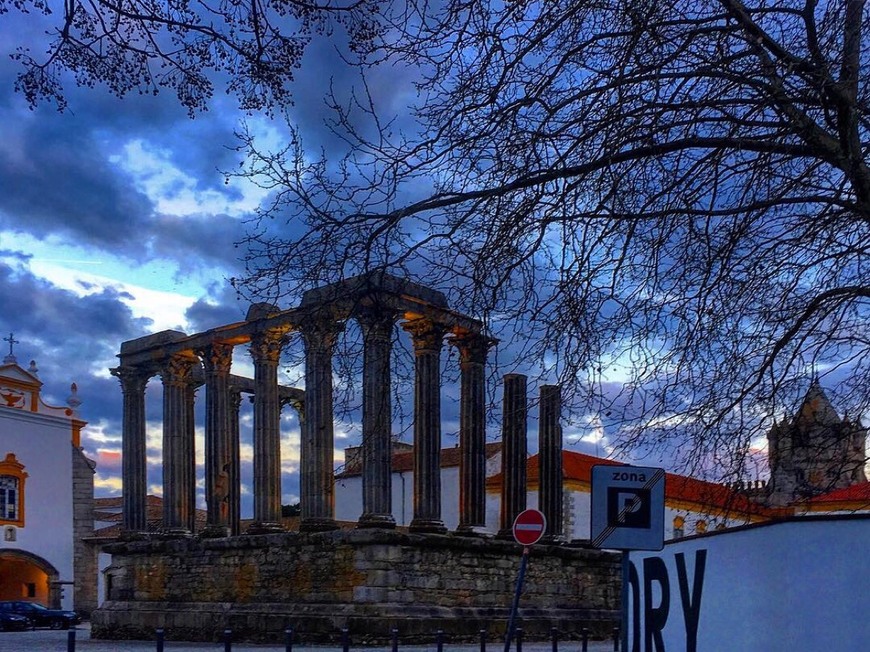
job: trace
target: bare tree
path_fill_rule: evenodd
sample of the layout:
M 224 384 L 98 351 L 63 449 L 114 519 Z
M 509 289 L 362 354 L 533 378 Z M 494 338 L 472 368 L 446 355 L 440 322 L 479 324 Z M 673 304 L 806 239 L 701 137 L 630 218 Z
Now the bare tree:
M 579 408 L 598 411 L 619 425 L 622 445 L 668 453 L 679 447 L 687 462 L 707 461 L 743 474 L 751 442 L 806 390 L 810 373 L 831 374 L 857 410 L 867 407 L 870 396 L 868 339 L 870 215 L 868 14 L 862 1 L 657 2 L 601 1 L 493 3 L 450 0 L 417 13 L 369 53 L 371 66 L 410 61 L 422 72 L 411 130 L 382 116 L 364 88 L 348 103 L 335 102 L 334 130 L 351 144 L 345 161 L 314 160 L 296 138 L 283 152 L 260 151 L 251 136 L 241 135 L 251 155 L 248 176 L 275 191 L 249 235 L 249 290 L 267 294 L 295 293 L 306 285 L 373 268 L 399 270 L 450 292 L 458 308 L 481 315 L 497 335 L 518 345 L 520 358 L 573 387 Z M 295 237 L 281 237 L 270 221 L 291 222 Z
M 157 3 L 67 0 L 52 27 L 44 57 L 19 49 L 19 89 L 32 103 L 47 99 L 64 107 L 62 80 L 68 70 L 83 84 L 104 83 L 116 94 L 170 87 L 192 112 L 205 107 L 216 83 L 225 82 L 246 109 L 267 111 L 289 102 L 289 85 L 309 37 L 340 24 L 348 29 L 350 52 L 365 54 L 367 66 L 410 64 L 419 68 L 419 99 L 408 117 L 383 116 L 364 86 L 348 103 L 333 97 L 334 131 L 350 145 L 345 160 L 314 160 L 297 137 L 282 152 L 261 151 L 248 133 L 241 136 L 251 156 L 246 175 L 275 192 L 250 230 L 246 290 L 261 296 L 291 295 L 308 286 L 377 267 L 405 273 L 448 292 L 457 308 L 480 315 L 522 361 L 573 389 L 577 407 L 619 424 L 622 444 L 666 451 L 683 446 L 687 461 L 712 460 L 740 468 L 752 439 L 776 414 L 796 404 L 811 371 L 846 378 L 838 386 L 858 411 L 870 404 L 867 259 L 870 174 L 867 164 L 868 110 L 868 17 L 864 1 L 737 0 L 656 2 L 605 0 L 480 2 L 473 0 L 380 3 L 375 0 Z M 0 12 L 33 10 L 55 20 L 45 0 L 0 0 Z
M 0 0 L 0 14 L 23 11 L 46 28 L 45 52 L 33 54 L 29 43 L 20 41 L 29 31 L 8 31 L 4 36 L 5 46 L 17 48 L 12 56 L 22 65 L 15 87 L 32 105 L 48 100 L 62 110 L 68 106 L 63 82 L 71 72 L 79 85 L 105 84 L 111 92 L 121 97 L 131 92 L 156 93 L 162 88 L 174 89 L 180 103 L 193 114 L 205 109 L 215 90 L 215 83 L 225 84 L 227 92 L 234 94 L 243 110 L 266 111 L 291 103 L 290 87 L 310 39 L 316 35 L 329 35 L 338 26 L 351 51 L 369 48 L 381 30 L 378 0 L 232 0 L 211 3 L 206 0 L 180 0 L 169 2 L 142 0 L 64 0 L 61 8 L 49 0 Z

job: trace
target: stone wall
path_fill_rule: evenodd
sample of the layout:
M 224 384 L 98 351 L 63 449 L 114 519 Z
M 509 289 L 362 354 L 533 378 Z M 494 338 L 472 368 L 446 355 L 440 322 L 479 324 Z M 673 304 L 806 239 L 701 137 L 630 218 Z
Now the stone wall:
M 385 640 L 394 626 L 405 640 L 431 635 L 440 628 L 453 640 L 475 639 L 482 628 L 497 636 L 504 632 L 520 562 L 521 548 L 513 542 L 449 535 L 411 535 L 395 531 L 358 530 L 303 534 L 289 533 L 214 539 L 157 540 L 120 543 L 109 547 L 113 561 L 108 573 L 109 599 L 91 617 L 94 638 L 151 637 L 155 628 L 162 627 L 170 638 L 213 641 L 227 626 L 242 640 L 278 640 L 287 626 L 293 626 L 300 641 L 335 641 L 346 626 L 355 642 Z M 568 636 L 586 627 L 605 635 L 618 619 L 619 591 L 619 556 L 582 547 L 551 545 L 532 548 L 519 614 L 527 636 L 543 636 L 554 626 Z
M 74 583 L 73 608 L 86 618 L 97 605 L 98 601 L 97 590 L 98 578 L 97 549 L 84 540 L 94 535 L 94 465 L 83 453 L 81 449 L 72 447 L 73 488 L 73 561 Z

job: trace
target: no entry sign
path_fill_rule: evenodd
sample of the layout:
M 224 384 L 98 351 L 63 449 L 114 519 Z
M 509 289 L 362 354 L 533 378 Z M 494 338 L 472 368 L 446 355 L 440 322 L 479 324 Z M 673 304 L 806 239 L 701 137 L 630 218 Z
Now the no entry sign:
M 546 519 L 543 513 L 535 509 L 527 509 L 517 515 L 513 525 L 513 536 L 518 543 L 525 546 L 529 546 L 538 542 L 543 536 L 546 530 Z

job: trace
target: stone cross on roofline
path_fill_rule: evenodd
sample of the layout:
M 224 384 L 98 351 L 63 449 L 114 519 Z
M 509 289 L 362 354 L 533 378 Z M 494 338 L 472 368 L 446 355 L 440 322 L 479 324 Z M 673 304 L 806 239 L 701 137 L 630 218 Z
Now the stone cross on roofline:
M 9 351 L 8 355 L 4 359 L 4 364 L 14 363 L 17 361 L 15 357 L 13 351 L 13 345 L 21 342 L 15 339 L 14 340 L 14 335 L 11 331 L 8 337 L 3 338 L 3 341 L 9 342 Z

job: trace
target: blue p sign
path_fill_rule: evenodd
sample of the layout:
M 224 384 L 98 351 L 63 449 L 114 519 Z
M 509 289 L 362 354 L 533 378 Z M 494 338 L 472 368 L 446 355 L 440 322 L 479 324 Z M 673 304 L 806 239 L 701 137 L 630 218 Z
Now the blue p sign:
M 650 490 L 642 488 L 618 487 L 607 487 L 607 526 L 617 528 L 649 528 L 651 524 L 651 511 Z

